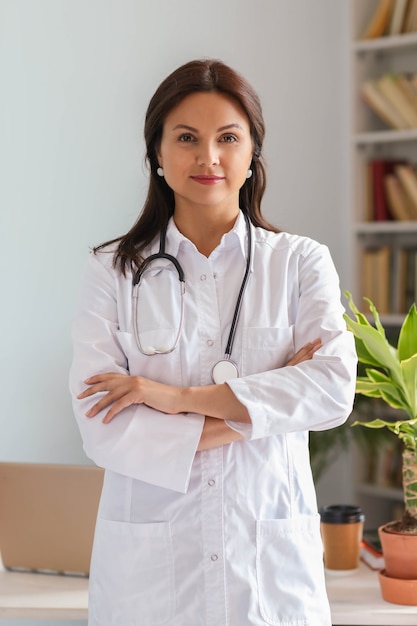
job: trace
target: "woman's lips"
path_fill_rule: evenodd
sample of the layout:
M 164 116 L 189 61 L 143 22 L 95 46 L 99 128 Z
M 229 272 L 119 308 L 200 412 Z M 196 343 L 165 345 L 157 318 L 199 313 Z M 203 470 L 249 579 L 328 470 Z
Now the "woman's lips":
M 201 184 L 206 185 L 214 185 L 224 180 L 224 177 L 222 177 L 211 175 L 199 175 L 195 176 L 191 176 L 191 179 Z

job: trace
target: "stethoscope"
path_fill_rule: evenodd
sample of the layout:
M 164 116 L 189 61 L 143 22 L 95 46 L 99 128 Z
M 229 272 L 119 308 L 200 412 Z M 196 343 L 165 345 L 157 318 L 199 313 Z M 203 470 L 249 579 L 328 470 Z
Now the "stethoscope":
M 151 356 L 159 354 L 168 354 L 174 351 L 178 345 L 183 328 L 184 318 L 184 308 L 185 278 L 183 269 L 176 258 L 165 252 L 166 227 L 161 230 L 159 251 L 144 260 L 135 274 L 133 281 L 132 304 L 132 314 L 134 334 L 139 351 L 146 356 Z M 174 265 L 178 275 L 181 301 L 180 316 L 177 334 L 172 345 L 158 348 L 151 346 L 144 347 L 141 342 L 138 327 L 138 304 L 140 283 L 144 273 L 151 263 L 158 259 L 165 259 Z M 239 370 L 237 365 L 231 358 L 233 345 L 244 294 L 249 278 L 252 255 L 252 236 L 249 218 L 247 214 L 243 212 L 247 229 L 247 243 L 246 266 L 244 276 L 240 288 L 233 316 L 226 347 L 224 357 L 213 366 L 211 373 L 212 381 L 218 385 L 228 380 L 239 377 Z

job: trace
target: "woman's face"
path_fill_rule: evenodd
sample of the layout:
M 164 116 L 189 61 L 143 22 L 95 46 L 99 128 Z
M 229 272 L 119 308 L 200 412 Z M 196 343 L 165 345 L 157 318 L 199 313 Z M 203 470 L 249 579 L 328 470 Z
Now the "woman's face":
M 253 147 L 247 115 L 236 101 L 227 95 L 215 92 L 197 92 L 186 97 L 169 113 L 164 122 L 161 142 L 158 154 L 159 165 L 163 168 L 165 180 L 174 193 L 176 212 L 199 207 L 215 207 L 235 215 L 239 208 L 239 191 L 245 182 L 252 158 Z

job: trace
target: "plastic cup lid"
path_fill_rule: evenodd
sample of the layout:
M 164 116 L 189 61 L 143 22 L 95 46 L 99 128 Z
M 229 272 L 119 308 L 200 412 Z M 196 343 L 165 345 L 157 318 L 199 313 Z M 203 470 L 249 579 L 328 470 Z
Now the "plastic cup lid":
M 330 505 L 328 506 L 324 506 L 320 508 L 320 513 L 321 521 L 325 523 L 335 524 L 340 523 L 355 523 L 364 521 L 365 517 L 360 507 L 353 505 Z

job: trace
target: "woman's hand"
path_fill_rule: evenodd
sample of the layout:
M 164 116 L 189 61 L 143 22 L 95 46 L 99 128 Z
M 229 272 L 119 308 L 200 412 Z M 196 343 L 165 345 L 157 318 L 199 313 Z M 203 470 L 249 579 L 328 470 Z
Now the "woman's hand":
M 132 376 L 116 373 L 106 373 L 90 377 L 84 383 L 90 386 L 76 398 L 85 399 L 97 393 L 106 393 L 86 414 L 89 418 L 94 417 L 101 411 L 111 405 L 102 422 L 107 423 L 125 408 L 134 404 L 145 404 L 162 412 L 170 414 L 179 413 L 178 403 L 181 388 L 156 382 L 140 376 Z
M 229 427 L 223 420 L 206 416 L 203 430 L 198 447 L 199 451 L 225 445 L 243 439 L 243 435 Z M 285 366 L 296 365 L 306 360 L 310 360 L 315 352 L 320 348 L 322 344 L 320 339 L 316 339 L 302 347 Z
M 190 397 L 184 393 L 187 388 L 164 384 L 139 376 L 130 376 L 126 374 L 112 373 L 107 373 L 92 376 L 84 382 L 89 387 L 77 396 L 79 400 L 84 399 L 92 396 L 97 393 L 105 393 L 98 402 L 85 415 L 90 418 L 94 417 L 101 411 L 111 406 L 102 421 L 108 423 L 125 408 L 135 404 L 143 404 L 167 414 L 175 414 L 188 409 L 183 406 L 184 399 Z M 322 346 L 321 339 L 316 339 L 304 346 L 288 361 L 287 366 L 293 366 L 312 358 L 313 354 Z M 204 388 L 193 388 L 194 393 L 200 389 L 204 389 L 203 394 L 216 393 L 216 389 L 221 393 L 220 388 L 222 388 L 225 399 L 232 394 L 232 399 L 237 401 L 227 386 L 223 385 L 211 385 L 212 389 Z M 247 418 L 234 418 L 238 421 L 251 421 Z M 193 412 L 200 411 L 189 408 Z M 206 401 L 211 404 L 210 398 Z M 223 399 L 219 399 L 223 404 Z
M 321 339 L 319 337 L 313 341 L 306 344 L 287 362 L 286 366 L 293 366 L 307 360 L 311 360 L 314 354 L 322 345 Z

